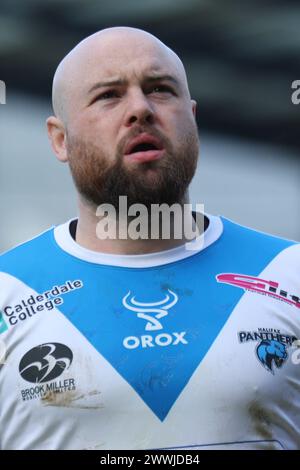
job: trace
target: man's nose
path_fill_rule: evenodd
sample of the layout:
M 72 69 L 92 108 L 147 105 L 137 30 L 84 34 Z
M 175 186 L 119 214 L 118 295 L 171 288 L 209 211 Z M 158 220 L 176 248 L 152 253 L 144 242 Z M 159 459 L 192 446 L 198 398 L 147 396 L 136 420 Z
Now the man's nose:
M 128 96 L 126 114 L 125 121 L 125 125 L 129 127 L 133 124 L 152 124 L 154 119 L 154 111 L 147 97 L 142 90 L 137 90 L 133 92 Z

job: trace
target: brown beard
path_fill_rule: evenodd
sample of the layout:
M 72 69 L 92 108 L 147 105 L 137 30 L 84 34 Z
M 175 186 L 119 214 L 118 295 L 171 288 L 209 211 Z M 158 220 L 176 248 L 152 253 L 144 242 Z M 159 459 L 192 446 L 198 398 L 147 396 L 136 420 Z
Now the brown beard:
M 119 196 L 127 196 L 127 206 L 137 203 L 143 204 L 149 209 L 152 204 L 160 204 L 165 203 L 169 205 L 183 202 L 188 187 L 194 175 L 197 164 L 199 149 L 199 142 L 196 124 L 186 135 L 175 150 L 169 140 L 154 129 L 136 128 L 119 142 L 114 162 L 110 163 L 109 158 L 95 145 L 91 142 L 86 142 L 79 138 L 68 134 L 67 149 L 71 173 L 77 189 L 83 198 L 93 205 L 98 206 L 104 203 L 113 205 L 117 212 L 119 205 Z M 159 138 L 165 149 L 165 154 L 161 159 L 148 162 L 124 164 L 123 157 L 125 145 L 128 141 L 142 132 L 147 132 Z

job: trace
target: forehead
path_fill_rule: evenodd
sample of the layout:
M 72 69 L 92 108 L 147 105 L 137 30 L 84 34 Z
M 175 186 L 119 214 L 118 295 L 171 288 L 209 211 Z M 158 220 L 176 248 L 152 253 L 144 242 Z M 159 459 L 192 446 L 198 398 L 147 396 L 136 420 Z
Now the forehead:
M 95 79 L 99 78 L 104 81 L 108 81 L 115 80 L 119 79 L 125 81 L 136 80 L 141 81 L 146 78 L 152 77 L 171 76 L 175 78 L 176 74 L 171 68 L 166 66 L 166 64 L 151 63 L 144 60 L 142 61 L 133 61 L 129 63 L 121 63 L 115 64 L 108 63 L 106 67 L 96 68 L 93 74 L 89 74 L 87 77 L 86 82 L 91 83 Z
M 174 59 L 169 53 L 156 45 L 157 44 L 125 42 L 121 44 L 107 44 L 90 51 L 89 57 L 84 68 L 84 75 L 83 82 L 90 83 L 96 79 L 110 80 L 116 78 L 130 79 L 131 78 L 142 78 L 146 76 L 164 75 L 171 74 L 178 77 L 179 73 L 178 68 Z

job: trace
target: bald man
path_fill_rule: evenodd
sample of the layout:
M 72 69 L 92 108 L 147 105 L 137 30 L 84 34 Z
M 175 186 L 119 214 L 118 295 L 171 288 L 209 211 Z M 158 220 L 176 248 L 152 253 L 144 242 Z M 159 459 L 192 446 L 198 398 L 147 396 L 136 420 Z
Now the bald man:
M 2 256 L 0 263 L 0 337 L 2 348 L 7 350 L 0 371 L 0 448 L 8 449 L 300 449 L 299 387 L 300 379 L 298 341 L 300 337 L 299 244 L 250 230 L 224 218 L 192 212 L 189 205 L 188 189 L 197 165 L 199 142 L 195 116 L 196 105 L 190 96 L 184 67 L 175 53 L 148 32 L 119 26 L 101 31 L 83 40 L 59 64 L 53 80 L 53 115 L 47 119 L 48 134 L 57 159 L 68 164 L 78 193 L 78 218 L 51 229 Z
M 59 160 L 68 163 L 79 194 L 79 215 L 76 231 L 76 240 L 85 247 L 103 252 L 132 254 L 155 252 L 180 245 L 185 241 L 181 238 L 134 240 L 130 238 L 100 241 L 95 228 L 99 220 L 95 208 L 104 203 L 119 207 L 119 195 L 126 196 L 128 207 L 137 202 L 149 207 L 153 204 L 183 204 L 188 202 L 187 188 L 195 172 L 199 149 L 198 136 L 195 120 L 195 103 L 190 97 L 184 67 L 176 54 L 154 37 L 146 32 L 129 28 L 112 28 L 90 36 L 71 51 L 58 67 L 53 82 L 53 107 L 56 114 L 48 119 L 47 124 L 52 146 Z

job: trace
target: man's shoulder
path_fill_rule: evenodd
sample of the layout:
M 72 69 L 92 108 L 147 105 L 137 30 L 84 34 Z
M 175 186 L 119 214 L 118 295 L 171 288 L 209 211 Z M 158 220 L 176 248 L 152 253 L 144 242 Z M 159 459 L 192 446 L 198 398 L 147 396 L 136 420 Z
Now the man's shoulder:
M 243 240 L 255 246 L 259 245 L 266 246 L 272 246 L 284 249 L 291 246 L 294 246 L 296 250 L 300 250 L 300 242 L 298 241 L 276 235 L 266 232 L 260 230 L 255 228 L 240 224 L 236 222 L 226 218 L 222 217 L 222 220 L 224 228 L 224 233 L 233 240 L 233 242 L 239 241 L 242 242 Z
M 21 263 L 31 263 L 35 260 L 40 259 L 38 258 L 44 254 L 48 253 L 52 245 L 54 246 L 54 240 L 53 233 L 54 227 L 52 227 L 39 234 L 30 239 L 25 241 L 3 253 L 0 256 L 0 271 L 6 267 Z

